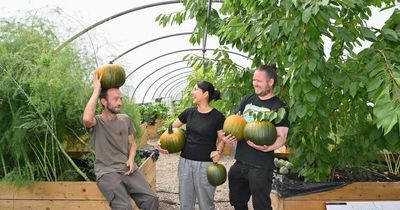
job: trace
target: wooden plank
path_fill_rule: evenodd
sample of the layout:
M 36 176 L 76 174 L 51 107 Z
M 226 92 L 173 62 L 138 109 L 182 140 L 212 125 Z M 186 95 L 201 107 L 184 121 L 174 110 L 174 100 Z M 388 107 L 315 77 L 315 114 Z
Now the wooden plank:
M 355 200 L 353 201 L 362 200 L 400 200 L 400 182 L 356 182 L 343 187 L 333 190 L 301 196 L 295 196 L 284 199 L 287 200 L 329 200 L 333 201 L 340 200 Z
M 385 201 L 383 200 L 400 201 L 400 182 L 356 182 L 340 188 L 333 190 L 318 193 L 314 193 L 306 195 L 300 196 L 296 196 L 285 198 L 280 198 L 275 192 L 271 193 L 271 197 L 272 205 L 274 210 L 304 210 L 308 209 L 321 210 L 326 210 L 325 203 L 327 202 L 344 201 Z
M 105 200 L 101 201 L 96 201 L 86 200 L 88 201 L 80 200 L 76 201 L 72 200 L 0 200 L 0 209 L 9 210 L 63 210 L 61 209 L 76 210 L 92 209 L 101 210 L 111 210 L 108 204 Z
M 96 182 L 42 182 L 36 183 L 30 186 L 26 186 L 18 189 L 12 186 L 0 182 L 0 209 L 28 210 L 32 209 L 55 210 L 62 210 L 66 209 L 71 210 L 80 209 L 78 210 L 87 209 L 92 209 L 101 210 L 105 209 L 109 210 L 108 204 L 97 187 Z M 155 160 L 148 158 L 143 163 L 139 169 L 154 190 L 156 186 L 156 181 Z M 131 202 L 133 209 L 138 210 L 138 209 L 133 200 Z
M 31 185 L 33 186 L 28 186 L 17 189 L 17 188 L 5 184 L 0 182 L 0 199 L 13 199 L 17 200 L 24 199 L 62 199 L 69 200 L 67 199 L 76 200 L 102 200 L 104 199 L 102 195 L 98 189 L 95 182 L 41 182 Z

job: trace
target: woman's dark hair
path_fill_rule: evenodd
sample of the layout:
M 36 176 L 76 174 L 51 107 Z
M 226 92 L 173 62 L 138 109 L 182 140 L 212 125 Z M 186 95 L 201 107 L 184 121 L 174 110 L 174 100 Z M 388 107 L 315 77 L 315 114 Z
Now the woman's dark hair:
M 207 81 L 198 81 L 197 84 L 198 87 L 204 91 L 207 91 L 209 94 L 209 101 L 216 100 L 217 100 L 221 99 L 220 95 L 220 91 L 215 89 L 212 83 L 211 83 Z

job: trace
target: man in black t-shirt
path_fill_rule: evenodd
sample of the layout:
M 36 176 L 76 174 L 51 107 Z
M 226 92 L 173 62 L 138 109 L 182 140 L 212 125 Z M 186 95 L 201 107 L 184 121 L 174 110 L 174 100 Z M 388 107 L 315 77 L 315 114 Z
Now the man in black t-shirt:
M 230 203 L 237 210 L 247 210 L 250 197 L 252 195 L 253 206 L 255 210 L 272 210 L 270 196 L 274 166 L 273 156 L 274 150 L 279 148 L 285 144 L 289 126 L 288 115 L 287 109 L 284 119 L 278 123 L 272 122 L 275 126 L 277 131 L 277 138 L 274 144 L 269 146 L 265 145 L 257 145 L 248 140 L 238 141 L 235 157 L 236 161 L 229 171 L 228 175 L 230 192 L 229 193 Z M 286 106 L 274 93 L 273 89 L 277 80 L 275 65 L 269 65 L 267 66 L 261 66 L 253 73 L 253 81 L 254 93 L 244 97 L 240 104 L 239 109 L 240 113 L 245 113 L 249 109 L 255 112 L 261 111 L 266 108 L 272 110 L 276 110 Z M 229 135 L 223 138 L 224 142 L 231 143 L 236 142 L 236 137 Z M 248 122 L 253 120 L 248 114 L 243 116 Z

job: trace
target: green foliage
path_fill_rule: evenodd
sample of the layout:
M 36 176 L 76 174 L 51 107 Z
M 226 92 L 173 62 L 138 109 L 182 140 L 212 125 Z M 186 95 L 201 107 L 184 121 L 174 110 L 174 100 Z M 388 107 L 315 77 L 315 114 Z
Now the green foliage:
M 127 96 L 124 96 L 122 109 L 122 113 L 124 113 L 128 115 L 132 121 L 136 132 L 134 133 L 134 137 L 136 141 L 137 144 L 141 144 L 140 143 L 143 133 L 143 131 L 140 126 L 141 119 L 140 118 L 141 114 L 139 108 L 139 106 L 133 103 L 129 102 L 129 100 Z
M 85 133 L 81 121 L 82 112 L 89 94 L 89 87 L 85 80 L 86 76 L 85 72 L 91 61 L 79 56 L 78 52 L 69 48 L 57 54 L 51 51 L 58 45 L 58 41 L 46 20 L 35 18 L 29 18 L 23 23 L 13 20 L 0 22 L 0 118 L 1 122 L 0 129 L 0 150 L 1 166 L 0 177 L 12 181 L 24 180 L 33 181 L 46 180 L 50 181 L 57 180 L 66 170 L 76 170 L 81 177 L 88 178 L 76 166 L 61 146 L 60 140 L 68 137 Z
M 142 122 L 146 122 L 149 124 L 154 124 L 156 119 L 165 119 L 168 114 L 168 107 L 163 103 L 153 103 L 149 104 L 139 105 L 139 111 L 141 116 Z
M 197 21 L 196 30 L 190 39 L 191 43 L 200 43 L 207 25 L 208 34 L 218 36 L 221 45 L 229 45 L 238 49 L 253 58 L 253 68 L 265 63 L 277 63 L 279 77 L 276 92 L 289 106 L 289 119 L 291 123 L 288 142 L 294 151 L 291 160 L 294 165 L 293 169 L 305 177 L 305 181 L 328 181 L 335 167 L 343 167 L 362 164 L 369 160 L 378 158 L 380 150 L 385 149 L 395 152 L 400 151 L 400 70 L 399 66 L 400 34 L 400 23 L 399 10 L 395 9 L 393 14 L 382 29 L 370 28 L 365 22 L 371 15 L 371 6 L 393 8 L 398 1 L 386 0 L 362 1 L 310 1 L 284 0 L 280 1 L 266 0 L 257 1 L 249 0 L 228 0 L 223 3 L 219 11 L 213 8 L 207 23 L 207 0 L 194 1 L 184 0 L 185 11 L 158 17 L 160 24 L 175 23 L 179 24 L 184 20 L 193 19 Z M 251 82 L 251 75 L 234 77 L 248 71 L 231 71 L 223 68 L 216 74 L 203 74 L 217 83 L 217 87 L 226 87 L 235 83 L 234 89 L 226 91 L 221 95 L 236 95 L 235 89 L 248 93 Z M 372 45 L 358 54 L 354 50 L 364 40 L 372 41 Z M 323 38 L 331 39 L 332 43 L 329 58 L 325 55 Z M 238 97 L 233 100 L 220 102 L 235 106 L 238 101 Z M 185 95 L 183 105 L 188 105 L 189 95 Z M 215 105 L 229 111 L 233 110 L 217 103 Z M 223 63 L 227 57 L 219 57 L 218 63 Z M 227 86 L 217 77 L 226 79 Z

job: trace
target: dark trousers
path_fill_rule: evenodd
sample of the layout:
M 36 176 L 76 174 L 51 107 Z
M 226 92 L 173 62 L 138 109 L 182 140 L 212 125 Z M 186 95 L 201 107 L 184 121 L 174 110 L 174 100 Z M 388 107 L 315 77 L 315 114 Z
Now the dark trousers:
M 229 197 L 231 205 L 234 206 L 235 210 L 248 210 L 248 201 L 252 195 L 253 206 L 254 210 L 272 210 L 271 203 L 270 195 L 273 176 L 273 167 L 269 168 L 256 168 L 238 161 L 237 160 L 230 169 L 228 174 L 229 184 Z

